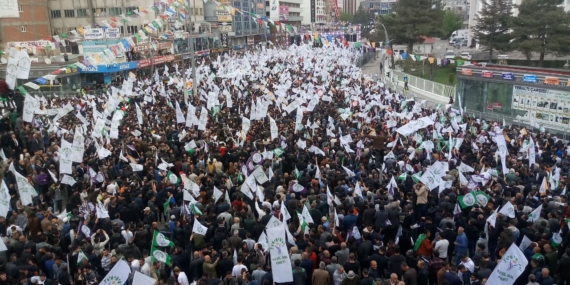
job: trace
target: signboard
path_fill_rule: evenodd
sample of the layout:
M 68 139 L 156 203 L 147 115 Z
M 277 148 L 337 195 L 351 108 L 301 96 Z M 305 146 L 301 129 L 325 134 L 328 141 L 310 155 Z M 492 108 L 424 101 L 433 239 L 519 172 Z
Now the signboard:
M 254 45 L 255 41 L 253 36 L 248 36 L 247 39 L 247 45 Z
M 228 49 L 226 48 L 219 48 L 215 49 L 211 49 L 210 52 L 210 56 L 212 56 L 223 53 L 224 52 L 228 51 Z
M 257 9 L 264 9 L 265 7 L 264 8 L 264 3 L 257 3 Z
M 491 71 L 482 71 L 481 74 L 482 77 L 485 78 L 494 78 L 494 73 Z
M 222 33 L 221 32 L 220 37 L 221 44 L 223 48 L 227 48 L 229 44 L 228 45 L 229 38 L 227 33 Z
M 570 92 L 566 91 L 554 90 L 541 87 L 534 87 L 513 85 L 512 109 L 519 110 L 523 110 L 528 112 L 523 116 L 527 120 L 535 120 L 539 125 L 547 124 L 560 127 L 564 126 L 567 127 L 570 120 Z
M 148 51 L 150 47 L 149 43 L 143 43 L 141 44 L 137 44 L 134 48 L 135 51 L 137 52 L 141 52 Z M 157 45 L 157 50 L 167 49 L 171 49 L 172 47 L 172 42 L 160 42 L 157 44 L 156 42 L 155 45 Z M 182 34 L 179 35 L 182 36 Z
M 511 72 L 503 72 L 502 75 L 502 79 L 505 80 L 514 80 L 515 78 L 514 74 Z
M 35 47 L 45 48 L 49 45 L 53 51 L 54 48 L 55 50 L 55 43 L 43 40 L 39 41 L 35 41 L 19 42 L 8 42 L 7 47 L 7 51 L 11 47 L 24 48 L 28 50 L 29 51 L 33 49 Z
M 536 75 L 524 75 L 523 77 L 523 81 L 526 82 L 536 83 L 537 82 L 537 78 Z
M 270 4 L 269 19 L 275 21 L 279 21 L 279 1 L 277 0 L 270 0 Z M 315 0 L 311 0 L 313 1 Z
M 461 72 L 462 75 L 466 75 L 469 76 L 473 75 L 473 70 L 471 69 L 462 69 Z
M 81 44 L 83 48 L 83 55 L 86 56 L 93 56 L 93 54 L 102 52 L 110 46 L 113 45 L 117 44 L 121 41 L 120 40 L 112 39 L 110 40 L 101 40 L 83 41 Z
M 137 62 L 126 62 L 124 63 L 120 63 L 104 65 L 100 65 L 87 67 L 83 69 L 79 67 L 78 68 L 79 73 L 110 73 L 124 71 L 133 69 L 137 68 Z
M 92 28 L 88 29 L 84 29 L 84 38 L 87 40 L 99 39 L 103 39 L 105 37 L 105 33 L 103 29 L 101 28 Z
M 105 37 L 109 39 L 114 39 L 119 38 L 121 37 L 121 33 L 120 28 L 107 28 L 105 31 Z
M 226 33 L 234 31 L 233 30 L 233 29 L 231 25 L 223 25 L 218 27 L 219 31 L 224 32 Z
M 556 85 L 556 86 L 560 85 L 560 81 L 559 78 L 555 77 L 545 77 L 544 82 L 544 84 L 552 85 Z
M 216 16 L 206 16 L 205 19 L 205 21 L 212 22 L 216 22 L 218 21 L 218 17 Z
M 287 6 L 279 6 L 279 20 L 282 21 L 287 21 L 289 18 L 289 7 Z
M 230 15 L 218 15 L 217 17 L 217 21 L 220 22 L 232 22 L 232 16 Z
M 0 0 L 0 18 L 19 18 L 20 16 L 18 1 L 16 0 Z
M 174 60 L 174 56 L 172 55 L 168 55 L 166 56 L 158 56 L 154 57 L 154 64 L 156 65 L 161 64 L 167 62 L 169 62 Z M 137 68 L 143 68 L 151 66 L 153 64 L 151 59 L 145 59 L 137 62 Z

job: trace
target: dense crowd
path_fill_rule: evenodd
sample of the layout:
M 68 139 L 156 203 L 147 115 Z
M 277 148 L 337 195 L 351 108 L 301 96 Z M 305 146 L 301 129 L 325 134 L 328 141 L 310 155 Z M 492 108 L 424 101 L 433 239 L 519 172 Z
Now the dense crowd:
M 109 87 L 106 95 L 48 99 L 27 95 L 23 110 L 15 110 L 0 122 L 2 152 L 0 202 L 0 231 L 6 247 L 0 254 L 0 285 L 33 284 L 99 284 L 121 259 L 131 267 L 130 284 L 136 271 L 154 279 L 156 284 L 183 285 L 273 285 L 274 274 L 264 231 L 274 225 L 285 223 L 294 285 L 362 285 L 493 284 L 486 281 L 513 242 L 530 262 L 515 284 L 570 284 L 570 243 L 566 218 L 570 218 L 565 182 L 569 171 L 568 144 L 546 133 L 472 117 L 452 104 L 429 109 L 424 102 L 406 98 L 385 86 L 382 80 L 365 75 L 352 63 L 360 54 L 349 48 L 332 44 L 326 47 L 293 46 L 286 50 L 271 48 L 198 61 L 198 94 L 184 96 L 189 69 L 171 65 L 147 78 L 128 77 L 119 85 Z M 166 252 L 166 257 L 154 254 L 155 250 Z

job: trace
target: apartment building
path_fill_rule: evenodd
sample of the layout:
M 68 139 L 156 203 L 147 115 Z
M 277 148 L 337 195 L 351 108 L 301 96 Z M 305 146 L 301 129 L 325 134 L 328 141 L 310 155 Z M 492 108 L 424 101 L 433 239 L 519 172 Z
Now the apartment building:
M 47 11 L 47 7 L 49 0 L 21 0 L 19 1 L 9 1 L 5 4 L 9 7 L 3 6 L 3 9 L 0 13 L 0 45 L 4 48 L 8 42 L 15 43 L 15 45 L 35 50 L 45 48 L 48 46 L 46 39 L 51 37 L 50 23 Z

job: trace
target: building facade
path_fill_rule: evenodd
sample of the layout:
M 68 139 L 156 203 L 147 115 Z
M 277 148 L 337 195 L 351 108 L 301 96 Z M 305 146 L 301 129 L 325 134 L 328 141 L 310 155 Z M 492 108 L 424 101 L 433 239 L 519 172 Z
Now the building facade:
M 321 24 L 326 23 L 327 19 L 327 12 L 326 5 L 325 1 L 329 0 L 306 0 L 302 2 L 301 7 L 302 25 Z
M 48 0 L 20 0 L 15 7 L 12 7 L 12 13 L 3 14 L 0 18 L 0 43 L 3 50 L 8 42 L 19 43 L 24 43 L 29 42 L 32 47 L 45 47 L 45 44 L 40 43 L 51 36 L 50 23 L 47 11 Z

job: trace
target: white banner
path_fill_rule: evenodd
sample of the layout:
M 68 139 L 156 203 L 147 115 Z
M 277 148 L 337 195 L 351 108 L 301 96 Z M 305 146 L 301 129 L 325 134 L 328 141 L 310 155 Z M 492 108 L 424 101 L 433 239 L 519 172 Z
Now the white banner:
M 40 104 L 39 103 L 35 98 L 28 94 L 25 95 L 25 96 L 23 112 L 23 120 L 30 123 L 33 119 L 34 113 L 37 109 L 39 109 Z
M 270 118 L 270 127 L 271 139 L 273 140 L 277 138 L 278 136 L 278 128 L 274 119 L 272 118 Z
M 430 190 L 432 190 L 439 186 L 441 178 L 435 175 L 432 171 L 428 170 L 422 175 L 423 176 L 419 180 L 427 186 L 428 186 Z
M 88 29 L 84 29 L 84 36 L 85 40 L 103 39 L 105 36 L 104 30 L 101 28 L 92 28 Z
M 121 36 L 120 28 L 107 28 L 105 31 L 105 37 L 110 39 L 114 39 L 122 37 Z
M 73 151 L 72 144 L 68 142 L 62 137 L 61 141 L 60 150 L 60 174 L 72 174 L 72 157 Z
M 0 216 L 5 217 L 6 217 L 10 207 L 10 199 L 11 199 L 8 188 L 4 180 L 2 179 L 0 186 Z
M 137 116 L 138 125 L 142 125 L 143 123 L 143 116 L 140 108 L 138 104 L 135 104 L 136 108 L 136 112 Z
M 200 130 L 205 131 L 206 129 L 207 119 L 208 115 L 208 111 L 203 107 L 202 107 L 199 121 L 198 126 L 198 130 Z
M 18 64 L 17 78 L 20 79 L 28 79 L 31 67 L 31 61 L 28 54 L 27 50 L 23 49 L 21 50 L 20 51 L 20 56 Z
M 488 279 L 487 284 L 491 284 L 512 285 L 524 271 L 528 263 L 527 259 L 521 250 L 513 243 L 506 252 L 501 259 L 499 264 L 497 265 Z
M 85 139 L 81 132 L 81 128 L 80 126 L 76 126 L 72 147 L 73 152 L 72 153 L 72 162 L 76 162 L 79 163 L 83 162 L 84 146 L 84 139 Z
M 33 187 L 28 181 L 28 179 L 14 170 L 13 163 L 12 164 L 9 169 L 12 171 L 16 178 L 17 185 L 20 196 L 21 201 L 23 205 L 28 205 L 33 203 L 32 198 L 36 196 L 37 196 L 36 190 Z
M 411 121 L 405 125 L 397 129 L 396 131 L 401 134 L 405 136 L 409 136 L 410 135 L 416 131 L 427 127 L 434 124 L 434 122 L 428 117 L 424 117 L 417 120 Z
M 283 227 L 274 227 L 266 230 L 271 259 L 271 267 L 272 271 L 273 281 L 277 283 L 292 282 L 293 280 L 291 261 L 289 257 L 288 252 L 286 241 L 285 230 Z
M 183 114 L 180 107 L 179 103 L 176 100 L 175 104 L 176 110 L 176 118 L 177 124 L 185 123 L 186 119 Z

